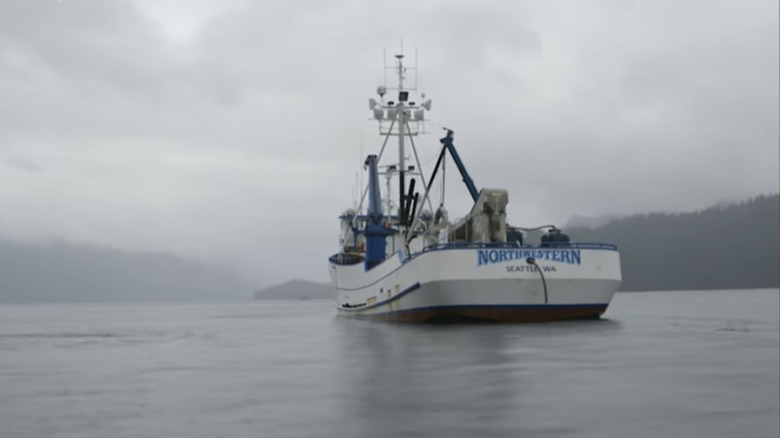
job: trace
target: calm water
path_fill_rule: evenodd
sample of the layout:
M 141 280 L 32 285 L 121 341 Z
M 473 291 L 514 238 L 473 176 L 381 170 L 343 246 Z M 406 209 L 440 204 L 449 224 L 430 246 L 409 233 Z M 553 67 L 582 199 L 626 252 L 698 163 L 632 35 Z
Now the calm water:
M 619 294 L 601 321 L 502 326 L 397 326 L 335 318 L 330 302 L 318 301 L 183 305 L 102 305 L 0 306 L 0 437 L 425 437 L 777 437 L 780 433 L 779 290 Z

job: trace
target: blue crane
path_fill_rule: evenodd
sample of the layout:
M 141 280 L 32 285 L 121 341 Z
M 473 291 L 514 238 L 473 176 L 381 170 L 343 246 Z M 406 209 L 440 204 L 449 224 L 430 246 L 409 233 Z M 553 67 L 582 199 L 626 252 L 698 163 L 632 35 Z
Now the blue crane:
M 427 187 L 431 187 L 440 166 L 445 157 L 445 153 L 449 151 L 474 202 L 478 200 L 479 193 L 472 179 L 466 170 L 465 166 L 455 148 L 453 141 L 453 131 L 447 128 L 447 135 L 439 141 L 443 144 L 442 149 L 428 183 Z

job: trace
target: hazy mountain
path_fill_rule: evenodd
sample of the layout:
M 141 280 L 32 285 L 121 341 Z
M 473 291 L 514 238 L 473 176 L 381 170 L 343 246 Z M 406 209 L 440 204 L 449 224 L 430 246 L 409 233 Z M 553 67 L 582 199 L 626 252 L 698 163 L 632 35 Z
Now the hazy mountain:
M 614 220 L 604 225 L 593 228 L 583 226 L 566 229 L 574 241 L 614 242 L 621 250 L 624 283 L 621 291 L 780 287 L 780 195 L 774 194 L 731 205 L 721 205 L 691 213 L 638 215 Z M 24 244 L 0 239 L 0 302 L 9 303 L 35 302 L 104 302 L 226 300 L 249 299 L 256 288 L 252 283 L 229 270 L 160 253 L 129 252 L 101 247 L 60 243 L 43 245 Z M 254 299 L 330 299 L 332 294 L 328 284 L 297 280 L 254 292 Z
M 255 292 L 255 299 L 330 299 L 333 295 L 330 285 L 327 283 L 319 283 L 302 280 L 292 280 L 285 283 L 259 290 Z
M 767 196 L 762 196 L 743 202 L 716 206 L 700 211 L 676 214 L 657 213 L 623 218 L 593 229 L 583 227 L 566 229 L 573 241 L 588 242 L 607 242 L 617 244 L 620 250 L 624 282 L 621 291 L 750 288 L 780 287 L 780 194 Z
M 619 218 L 617 215 L 603 215 L 594 217 L 578 215 L 574 215 L 568 220 L 564 226 L 564 228 L 595 228 L 603 226 Z
M 250 299 L 254 285 L 245 279 L 225 269 L 188 260 L 162 253 L 147 253 L 123 251 L 103 247 L 77 245 L 61 243 L 34 245 L 4 240 L 0 240 L 0 302 L 11 303 L 34 302 L 123 302 L 146 301 L 190 301 Z

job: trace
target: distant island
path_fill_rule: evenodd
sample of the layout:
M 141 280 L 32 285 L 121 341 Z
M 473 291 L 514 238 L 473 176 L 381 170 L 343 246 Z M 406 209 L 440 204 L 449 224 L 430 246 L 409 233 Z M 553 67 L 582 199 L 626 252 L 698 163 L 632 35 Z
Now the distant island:
M 576 217 L 569 223 L 581 225 L 564 230 L 575 242 L 605 242 L 617 244 L 621 252 L 623 282 L 620 291 L 694 290 L 772 288 L 780 287 L 780 194 L 755 197 L 740 203 L 714 206 L 700 211 L 673 214 L 661 213 L 635 215 L 623 218 L 595 219 Z M 255 292 L 255 299 L 270 299 L 330 298 L 332 294 L 329 284 L 295 280 Z
M 298 299 L 302 300 L 309 299 L 330 299 L 333 295 L 331 288 L 329 284 L 296 279 L 281 284 L 256 291 L 254 297 L 256 299 L 271 299 L 275 300 L 284 299 Z

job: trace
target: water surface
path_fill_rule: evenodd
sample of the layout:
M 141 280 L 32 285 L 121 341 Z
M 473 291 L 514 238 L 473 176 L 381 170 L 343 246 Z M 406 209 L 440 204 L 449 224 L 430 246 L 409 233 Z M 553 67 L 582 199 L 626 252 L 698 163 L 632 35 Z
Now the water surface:
M 394 325 L 337 318 L 329 301 L 274 301 L 222 304 L 169 304 L 0 306 L 0 437 L 408 437 L 436 436 L 457 437 L 777 437 L 780 433 L 780 356 L 779 290 L 619 293 L 602 320 L 522 325 L 464 325 L 436 326 Z

